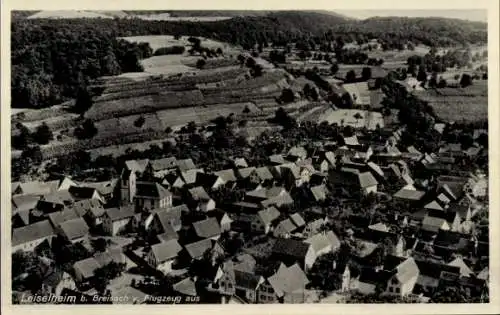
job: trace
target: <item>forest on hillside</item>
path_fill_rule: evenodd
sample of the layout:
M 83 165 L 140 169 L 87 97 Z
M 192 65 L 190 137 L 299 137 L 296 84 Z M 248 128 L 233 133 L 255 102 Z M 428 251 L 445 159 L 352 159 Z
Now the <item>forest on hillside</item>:
M 264 46 L 270 43 L 280 48 L 290 44 L 307 42 L 309 49 L 340 49 L 339 45 L 356 40 L 359 44 L 376 37 L 384 43 L 387 49 L 395 48 L 410 41 L 414 44 L 422 43 L 433 46 L 486 42 L 486 24 L 446 19 L 375 18 L 362 21 L 348 19 L 342 16 L 315 12 L 285 11 L 276 11 L 263 16 L 249 16 L 211 22 L 181 22 L 149 21 L 138 19 L 24 19 L 26 15 L 19 12 L 14 13 L 11 27 L 12 87 L 12 107 L 30 107 L 35 108 L 46 107 L 76 96 L 94 78 L 106 75 L 114 75 L 126 72 L 142 71 L 139 60 L 150 56 L 152 52 L 148 44 L 133 44 L 118 40 L 116 37 L 144 35 L 180 35 L 205 37 L 241 46 L 245 49 L 253 49 L 255 45 Z

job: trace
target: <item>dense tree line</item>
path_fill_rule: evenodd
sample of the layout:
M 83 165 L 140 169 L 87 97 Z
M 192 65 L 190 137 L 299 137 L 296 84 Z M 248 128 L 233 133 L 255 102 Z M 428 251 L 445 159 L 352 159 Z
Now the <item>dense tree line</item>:
M 125 72 L 133 72 L 144 71 L 138 60 L 152 56 L 152 50 L 147 43 L 137 44 L 118 39 L 102 30 L 97 24 L 68 21 L 58 21 L 46 20 L 38 21 L 22 20 L 12 24 L 11 46 L 12 50 L 12 107 L 45 107 L 75 97 L 81 89 L 86 87 L 92 79 L 107 75 L 115 75 Z

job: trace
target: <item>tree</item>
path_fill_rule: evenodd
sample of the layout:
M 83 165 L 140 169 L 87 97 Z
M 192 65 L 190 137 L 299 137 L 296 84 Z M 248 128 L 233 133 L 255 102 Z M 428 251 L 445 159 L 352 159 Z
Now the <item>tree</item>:
M 338 74 L 336 73 L 339 71 L 339 67 L 337 63 L 336 63 L 332 64 L 332 65 L 330 69 L 332 75 Z
M 246 105 L 242 112 L 245 114 L 251 113 L 250 112 L 250 108 L 247 106 Z
M 351 70 L 346 73 L 345 81 L 348 83 L 351 83 L 356 81 L 356 75 L 354 70 Z
M 433 72 L 429 81 L 429 84 L 428 84 L 430 88 L 436 88 L 438 86 L 437 77 L 437 73 L 435 72 Z
M 196 63 L 196 67 L 199 69 L 203 69 L 206 64 L 206 61 L 203 59 L 199 59 Z
M 371 79 L 372 75 L 372 71 L 370 67 L 364 67 L 362 70 L 362 79 L 366 81 L 367 80 Z
M 94 283 L 97 290 L 101 292 L 104 292 L 111 279 L 112 280 L 121 275 L 121 273 L 125 270 L 126 264 L 124 263 L 118 263 L 113 261 L 108 264 L 99 268 L 94 271 Z
M 280 98 L 280 100 L 285 103 L 290 103 L 295 101 L 295 96 L 293 90 L 289 89 L 290 88 L 285 88 L 284 90 L 283 88 Z
M 442 76 L 440 79 L 437 87 L 440 88 L 445 88 L 447 86 L 447 82 Z
M 355 117 L 357 124 L 360 118 L 361 119 L 364 117 L 358 112 L 356 112 L 354 116 L 354 119 Z
M 92 138 L 96 135 L 98 131 L 94 124 L 92 120 L 88 119 L 86 119 L 81 126 L 77 127 L 74 132 L 75 136 L 79 139 L 88 139 Z
M 422 64 L 419 68 L 417 76 L 417 80 L 425 83 L 427 80 L 427 74 L 424 66 Z
M 139 116 L 134 122 L 134 126 L 138 128 L 140 128 L 144 125 L 145 121 L 145 119 L 143 115 Z
M 82 114 L 86 112 L 88 109 L 92 107 L 93 103 L 92 97 L 91 96 L 87 88 L 85 87 L 80 87 L 77 93 L 74 108 L 75 112 Z
M 11 142 L 12 147 L 16 149 L 23 150 L 32 142 L 33 138 L 32 134 L 31 133 L 27 127 L 20 123 L 16 123 L 16 127 L 19 131 L 18 135 L 13 135 L 12 138 L 12 144 Z
M 296 122 L 281 106 L 276 112 L 275 114 L 274 121 L 279 124 L 283 126 L 284 128 L 288 129 L 292 128 L 296 126 Z
M 468 86 L 472 85 L 472 79 L 471 75 L 467 74 L 462 74 L 462 76 L 460 82 L 460 86 L 464 88 Z
M 39 126 L 37 127 L 35 132 L 33 135 L 33 140 L 39 144 L 48 144 L 49 142 L 50 141 L 54 139 L 53 134 L 46 122 L 44 122 Z

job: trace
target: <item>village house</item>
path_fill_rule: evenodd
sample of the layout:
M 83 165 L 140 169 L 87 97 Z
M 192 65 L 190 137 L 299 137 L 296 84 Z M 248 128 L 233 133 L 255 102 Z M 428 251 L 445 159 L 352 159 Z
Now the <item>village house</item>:
M 221 229 L 221 232 L 226 232 L 231 231 L 231 226 L 234 221 L 234 220 L 231 216 L 231 215 L 224 211 L 219 209 L 215 209 L 215 210 L 209 213 L 208 216 L 214 217 L 217 221 Z
M 86 221 L 90 227 L 94 227 L 99 226 L 102 222 L 103 217 L 105 213 L 105 210 L 101 202 L 97 200 L 83 200 L 73 204 L 72 208 L 78 215 L 83 217 Z
M 52 294 L 60 297 L 64 289 L 76 290 L 76 284 L 72 276 L 66 272 L 56 268 L 52 268 L 45 276 L 44 274 L 44 279 L 42 285 L 41 291 L 45 294 Z
M 188 195 L 190 207 L 198 211 L 207 212 L 211 211 L 215 209 L 216 205 L 215 201 L 211 198 L 203 187 L 198 186 L 188 190 Z
M 225 169 L 227 170 L 222 170 L 215 172 L 214 171 L 214 175 L 221 179 L 222 183 L 222 185 L 229 183 L 233 184 L 234 183 L 237 181 L 237 178 L 234 170 L 232 169 Z
M 72 209 L 64 209 L 66 210 L 50 213 L 48 216 L 49 221 L 50 221 L 54 228 L 57 228 L 60 224 L 69 220 L 71 220 L 76 219 L 80 217 L 76 212 L 75 210 L 71 208 Z
M 225 185 L 227 182 L 220 176 L 215 173 L 211 174 L 202 173 L 198 173 L 197 176 L 196 180 L 196 184 L 198 187 L 202 187 L 210 191 L 218 189 Z
M 126 231 L 132 227 L 132 221 L 135 215 L 134 209 L 131 205 L 127 207 L 119 208 L 114 208 L 106 209 L 105 213 L 102 218 L 102 227 L 105 232 L 109 235 L 114 236 Z
M 88 237 L 89 232 L 89 228 L 87 224 L 83 218 L 77 218 L 60 223 L 56 229 L 59 235 L 69 242 L 73 244 L 80 242 L 84 240 Z
M 341 244 L 339 239 L 332 230 L 327 232 L 321 232 L 308 238 L 304 242 L 311 245 L 314 251 L 316 257 L 329 253 L 335 252 L 340 248 Z
M 225 255 L 225 251 L 218 242 L 212 239 L 208 238 L 204 238 L 204 239 L 185 245 L 184 248 L 185 257 L 191 262 L 195 260 L 199 260 L 203 258 L 206 253 L 209 253 L 211 259 L 212 265 L 216 265 L 215 264 L 216 259 Z
M 272 248 L 272 256 L 286 264 L 291 264 L 298 263 L 300 267 L 307 271 L 314 263 L 317 257 L 314 249 L 311 244 L 298 240 L 287 238 L 277 238 Z
M 163 178 L 166 175 L 176 169 L 177 163 L 177 159 L 174 157 L 166 157 L 168 158 L 164 158 L 150 161 L 147 167 L 147 171 L 155 177 L 159 178 Z
M 167 274 L 172 271 L 172 266 L 174 262 L 182 248 L 176 239 L 173 239 L 166 242 L 161 242 L 157 244 L 152 245 L 150 250 L 147 254 L 146 258 L 149 265 L 154 268 L 160 271 L 164 274 Z
M 26 251 L 32 251 L 41 244 L 46 241 L 50 244 L 52 240 L 56 233 L 54 229 L 49 220 L 45 220 L 22 227 L 13 229 L 12 234 L 12 252 L 15 252 L 19 250 Z
M 274 229 L 273 232 L 273 236 L 277 238 L 289 238 L 292 234 L 292 233 L 298 229 L 298 228 L 293 222 L 290 218 L 286 218 L 278 223 Z
M 308 154 L 305 148 L 300 146 L 296 146 L 294 147 L 293 147 L 288 151 L 287 158 L 286 158 L 288 161 L 295 162 L 306 159 Z
M 107 204 L 114 203 L 119 195 L 120 192 L 118 184 L 119 184 L 117 179 L 112 179 L 112 180 L 100 182 L 84 182 L 77 184 L 81 187 L 84 187 L 94 189 L 98 193 L 92 198 L 88 198 L 92 200 L 99 199 L 102 203 Z
M 427 260 L 417 260 L 415 261 L 420 272 L 418 277 L 417 282 L 414 293 L 420 294 L 421 293 L 425 296 L 431 296 L 439 286 L 443 279 L 447 277 L 454 276 L 459 277 L 460 268 L 440 263 Z
M 258 298 L 257 292 L 258 288 L 263 284 L 265 280 L 262 276 L 258 275 L 251 271 L 247 270 L 240 270 L 236 265 L 234 269 L 235 279 L 235 294 L 250 303 L 256 303 Z M 259 300 L 264 302 L 264 299 Z
M 160 208 L 167 208 L 172 206 L 172 200 L 173 196 L 170 192 L 158 183 L 148 182 L 138 182 L 136 185 L 136 193 L 134 199 L 135 203 L 136 211 L 149 211 L 153 209 Z
M 181 205 L 173 207 L 164 209 L 156 209 L 151 212 L 144 222 L 144 229 L 151 235 L 167 234 L 173 237 L 177 238 L 177 232 L 181 230 L 182 226 L 181 218 L 183 213 L 187 213 L 189 211 L 186 205 Z
M 215 217 L 211 217 L 204 220 L 198 221 L 192 224 L 194 234 L 201 239 L 208 239 L 217 240 L 220 238 L 221 232 L 220 226 Z
M 388 256 L 384 264 L 384 270 L 385 270 L 391 273 L 386 288 L 385 293 L 391 295 L 397 295 L 402 297 L 407 296 L 413 292 L 414 287 L 417 282 L 420 271 L 414 259 L 412 258 L 401 258 L 394 256 Z
M 330 180 L 336 189 L 347 189 L 350 193 L 355 194 L 367 195 L 370 193 L 376 193 L 377 191 L 378 182 L 377 181 L 370 172 L 364 172 L 362 173 L 356 170 L 347 169 L 343 168 L 345 169 L 330 171 Z
M 257 291 L 259 302 L 275 303 L 277 301 L 281 303 L 305 303 L 305 289 L 309 281 L 306 275 L 297 263 L 287 268 L 284 264 L 281 264 L 276 273 L 267 279 L 267 281 L 259 287 Z M 264 294 L 265 287 L 267 292 L 269 294 Z M 269 292 L 269 288 L 273 289 Z M 266 285 L 268 282 L 269 286 Z
M 105 252 L 99 253 L 94 256 L 78 261 L 73 264 L 73 270 L 75 277 L 76 283 L 87 283 L 92 280 L 95 275 L 96 270 L 105 266 L 112 262 L 119 263 L 125 263 L 125 257 L 121 250 L 116 249 L 114 250 L 108 250 Z
M 266 234 L 270 233 L 276 221 L 280 216 L 280 212 L 274 207 L 271 207 L 260 211 L 255 215 L 253 217 L 251 225 L 251 230 L 257 233 L 261 233 Z
M 236 168 L 247 168 L 249 166 L 247 162 L 244 158 L 235 158 L 233 161 L 233 166 Z
M 177 160 L 177 165 L 178 170 L 182 172 L 190 170 L 195 169 L 197 168 L 192 159 L 190 158 L 186 159 Z

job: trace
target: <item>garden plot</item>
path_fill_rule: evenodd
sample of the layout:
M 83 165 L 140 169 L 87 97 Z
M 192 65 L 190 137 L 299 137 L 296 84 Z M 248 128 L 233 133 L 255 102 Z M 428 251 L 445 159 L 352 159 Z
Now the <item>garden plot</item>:
M 198 124 L 203 124 L 219 116 L 227 117 L 231 114 L 238 115 L 242 115 L 243 111 L 247 106 L 250 112 L 256 112 L 260 110 L 252 103 L 248 102 L 248 103 L 218 104 L 210 106 L 200 106 L 159 111 L 157 113 L 158 117 L 162 123 L 164 129 L 168 127 L 175 129 L 187 124 L 192 121 Z
M 155 56 L 142 60 L 141 63 L 144 68 L 144 72 L 151 74 L 161 74 L 168 75 L 182 73 L 189 73 L 187 72 L 195 73 L 200 71 L 194 67 L 186 65 L 194 62 L 194 66 L 199 58 L 200 57 L 177 55 L 162 55 L 160 56 Z

